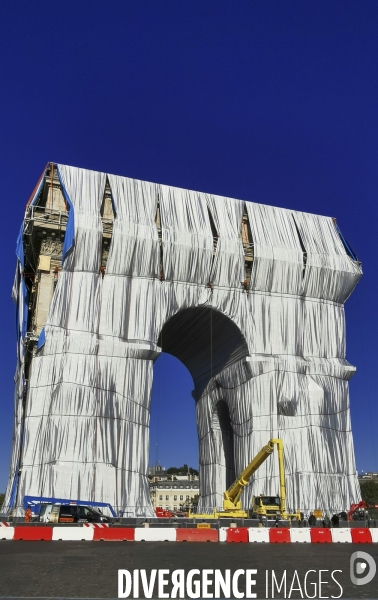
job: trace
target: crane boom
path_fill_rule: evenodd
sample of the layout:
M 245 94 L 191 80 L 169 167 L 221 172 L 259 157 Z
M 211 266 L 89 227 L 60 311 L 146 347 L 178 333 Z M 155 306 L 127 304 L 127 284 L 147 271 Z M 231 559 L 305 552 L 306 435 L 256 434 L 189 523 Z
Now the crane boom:
M 274 444 L 271 439 L 267 445 L 263 447 L 231 485 L 224 493 L 224 499 L 223 506 L 224 510 L 230 510 L 241 509 L 241 504 L 240 497 L 244 488 L 248 483 L 251 477 L 254 473 L 272 453 L 274 449 Z
M 286 513 L 286 497 L 284 471 L 283 450 L 283 445 L 282 440 L 272 438 L 259 452 L 225 492 L 224 497 L 223 506 L 224 510 L 241 510 L 241 504 L 240 497 L 244 488 L 248 483 L 250 479 L 255 472 L 273 452 L 275 446 L 277 444 L 279 468 L 280 492 L 280 507 L 282 515 Z
M 262 496 L 257 497 L 258 505 L 253 498 L 253 510 L 259 515 L 265 515 L 276 514 L 276 510 L 284 519 L 291 517 L 301 518 L 299 512 L 288 515 L 286 512 L 286 501 L 285 478 L 284 467 L 283 444 L 282 440 L 278 438 L 272 438 L 258 453 L 224 493 L 223 506 L 223 512 L 219 511 L 215 508 L 213 515 L 203 514 L 193 514 L 189 513 L 189 516 L 198 518 L 243 517 L 248 517 L 250 513 L 242 509 L 241 495 L 245 487 L 254 473 L 274 451 L 274 446 L 277 445 L 279 469 L 279 474 L 280 492 L 279 503 L 272 502 L 273 506 L 264 505 Z

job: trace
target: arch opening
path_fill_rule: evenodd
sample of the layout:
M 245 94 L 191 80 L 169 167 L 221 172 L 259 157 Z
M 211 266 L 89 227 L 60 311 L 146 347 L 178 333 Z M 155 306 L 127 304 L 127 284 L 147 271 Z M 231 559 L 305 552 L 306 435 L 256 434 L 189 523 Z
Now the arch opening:
M 165 323 L 159 336 L 158 343 L 163 352 L 171 354 L 180 360 L 188 369 L 193 379 L 195 387 L 193 395 L 196 400 L 200 397 L 210 380 L 220 373 L 225 368 L 239 361 L 248 355 L 248 348 L 245 339 L 237 325 L 228 317 L 219 311 L 209 306 L 202 306 L 183 309 L 179 311 Z
M 163 352 L 155 362 L 151 398 L 150 425 L 150 454 L 149 463 L 151 467 L 179 467 L 186 463 L 190 467 L 198 470 L 198 440 L 195 410 L 191 393 L 193 389 L 193 380 L 187 368 L 175 357 Z

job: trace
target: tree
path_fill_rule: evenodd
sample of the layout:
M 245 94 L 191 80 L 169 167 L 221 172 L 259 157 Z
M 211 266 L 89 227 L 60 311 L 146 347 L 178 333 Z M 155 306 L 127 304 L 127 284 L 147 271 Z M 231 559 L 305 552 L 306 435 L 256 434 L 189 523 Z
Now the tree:
M 195 469 L 190 467 L 189 468 L 187 464 L 182 465 L 184 466 L 178 467 L 171 467 L 165 472 L 170 475 L 187 475 L 189 471 L 190 476 L 191 475 L 198 475 L 198 470 Z
M 195 494 L 191 500 L 191 508 L 194 510 L 196 510 L 198 505 L 199 499 L 199 494 Z
M 0 507 L 1 507 L 4 501 L 5 495 L 6 494 L 0 494 Z
M 378 483 L 372 480 L 360 483 L 361 493 L 362 498 L 368 506 L 375 506 L 378 502 Z

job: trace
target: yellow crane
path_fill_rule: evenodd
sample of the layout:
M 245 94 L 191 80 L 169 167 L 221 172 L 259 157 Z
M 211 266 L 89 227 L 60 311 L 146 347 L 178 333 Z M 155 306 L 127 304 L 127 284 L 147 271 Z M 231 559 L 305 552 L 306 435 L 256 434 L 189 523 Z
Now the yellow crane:
M 288 515 L 286 508 L 286 496 L 284 466 L 283 447 L 283 443 L 281 439 L 272 438 L 258 453 L 224 493 L 223 506 L 223 511 L 218 511 L 214 508 L 214 513 L 210 514 L 195 514 L 189 513 L 189 516 L 195 518 L 237 518 L 253 516 L 276 516 L 278 512 L 281 518 L 286 519 L 290 516 L 300 517 L 299 513 Z M 279 471 L 280 491 L 280 496 L 254 496 L 252 502 L 252 510 L 248 512 L 242 509 L 242 503 L 240 499 L 242 492 L 252 476 L 257 470 L 273 452 L 277 444 Z

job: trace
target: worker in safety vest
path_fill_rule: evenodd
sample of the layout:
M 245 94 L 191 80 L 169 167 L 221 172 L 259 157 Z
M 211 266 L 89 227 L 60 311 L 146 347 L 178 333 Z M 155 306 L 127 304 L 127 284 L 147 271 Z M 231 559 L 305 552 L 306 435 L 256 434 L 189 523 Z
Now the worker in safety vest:
M 25 512 L 25 522 L 30 522 L 31 520 L 32 514 L 32 510 L 31 512 L 30 506 L 28 506 Z

